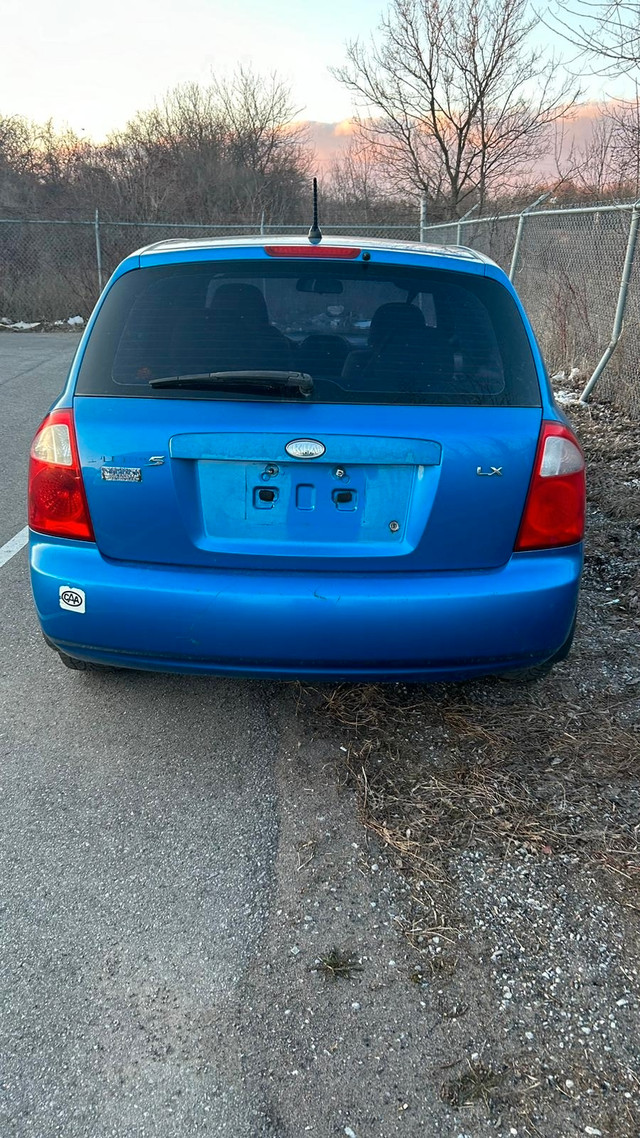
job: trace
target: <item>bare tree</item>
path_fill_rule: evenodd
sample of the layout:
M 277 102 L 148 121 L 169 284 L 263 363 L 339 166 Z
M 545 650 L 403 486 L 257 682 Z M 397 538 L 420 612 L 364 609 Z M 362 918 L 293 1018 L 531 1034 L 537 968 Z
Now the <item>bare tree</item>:
M 592 126 L 591 135 L 587 142 L 577 150 L 575 164 L 578 183 L 585 189 L 600 197 L 614 196 L 622 198 L 637 197 L 640 192 L 640 102 L 636 83 L 636 97 L 631 100 L 612 100 L 601 105 Z
M 620 184 L 620 172 L 616 157 L 616 124 L 609 107 L 604 105 L 593 122 L 589 139 L 577 151 L 575 157 L 576 176 L 579 184 L 588 192 L 600 199 Z
M 293 122 L 300 111 L 292 104 L 290 90 L 275 73 L 267 77 L 257 76 L 249 69 L 240 66 L 230 80 L 214 80 L 210 90 L 228 132 L 228 143 L 230 151 L 238 165 L 254 169 L 263 175 L 276 164 L 283 153 L 291 155 L 292 148 L 307 145 L 306 128 Z
M 35 187 L 35 178 L 33 158 L 33 126 L 25 119 L 18 116 L 0 116 L 0 208 L 5 215 L 18 211 L 28 201 L 30 207 L 32 194 Z
M 407 194 L 390 179 L 380 159 L 378 148 L 355 132 L 351 137 L 345 150 L 332 162 L 322 183 L 323 216 L 342 225 L 355 225 L 406 226 L 415 232 L 417 214 L 414 194 Z
M 153 109 L 138 114 L 123 130 L 111 136 L 104 154 L 117 184 L 126 189 L 131 207 L 138 216 L 165 219 L 172 215 L 201 222 L 220 220 L 229 222 L 255 220 L 262 210 L 278 218 L 285 211 L 294 212 L 308 164 L 304 132 L 293 123 L 295 113 L 287 86 L 275 75 L 265 78 L 241 68 L 227 81 L 216 80 L 207 86 L 189 82 L 171 90 Z
M 553 191 L 564 199 L 587 198 L 599 200 L 615 192 L 620 180 L 616 155 L 616 126 L 609 103 L 603 101 L 588 122 L 588 132 L 583 141 L 578 142 L 567 129 L 567 123 L 563 120 L 555 124 L 554 139 L 554 158 L 557 177 Z
M 366 45 L 357 40 L 347 44 L 347 63 L 333 73 L 352 92 L 359 110 L 359 127 L 362 137 L 374 145 L 395 184 L 407 191 L 428 195 L 435 202 L 444 203 L 449 213 L 458 215 L 476 202 L 482 207 L 489 193 L 501 193 L 526 175 L 549 144 L 549 128 L 571 108 L 578 94 L 569 81 L 558 80 L 555 61 L 528 42 L 536 20 L 528 17 L 527 0 L 394 0 L 381 22 L 378 37 Z
M 5 117 L 0 115 L 0 168 L 6 169 L 10 168 L 16 173 L 30 173 L 33 167 L 33 151 L 34 127 L 23 117 L 14 115 Z
M 637 80 L 635 86 L 635 97 L 631 100 L 614 103 L 611 109 L 611 117 L 614 123 L 614 145 L 616 162 L 622 178 L 626 182 L 636 199 L 640 196 L 640 92 Z
M 70 218 L 80 207 L 82 216 L 86 216 L 86 205 L 83 209 L 83 188 L 88 189 L 91 180 L 92 203 L 96 201 L 96 187 L 105 180 L 106 175 L 98 169 L 96 162 L 96 148 L 70 130 L 57 131 L 51 121 L 41 124 L 35 124 L 20 116 L 0 117 L 0 206 L 3 211 L 16 212 L 26 215 L 40 211 L 57 218 L 61 213 Z
M 380 167 L 375 148 L 359 137 L 353 136 L 345 152 L 332 163 L 327 182 L 327 195 L 332 201 L 334 214 L 338 212 L 347 219 L 357 213 L 362 224 L 376 220 L 377 209 L 386 197 L 385 188 L 382 183 Z
M 263 77 L 241 69 L 228 80 L 208 84 L 186 83 L 165 94 L 152 108 L 136 115 L 122 130 L 113 133 L 104 145 L 95 145 L 69 131 L 56 131 L 51 123 L 36 125 L 19 116 L 0 117 L 0 207 L 15 216 L 90 217 L 97 206 L 105 219 L 228 223 L 258 221 L 263 209 L 271 222 L 295 218 L 305 187 L 310 157 L 303 129 L 294 123 L 295 112 L 286 85 L 276 76 Z
M 574 0 L 568 4 L 563 4 L 557 12 L 549 17 L 549 27 L 558 33 L 577 50 L 577 55 L 590 59 L 597 73 L 613 77 L 638 71 L 640 67 L 640 6 L 636 0 Z
M 559 124 L 556 136 L 556 167 L 558 175 L 557 187 L 565 196 L 602 200 L 611 198 L 626 200 L 632 197 L 637 199 L 640 194 L 640 99 L 636 84 L 636 97 L 630 101 L 612 100 L 602 102 L 589 122 L 589 132 L 583 143 L 567 142 L 564 124 Z
M 568 5 L 564 4 L 547 17 L 548 26 L 572 45 L 575 54 L 573 62 L 583 68 L 586 62 L 594 73 L 614 79 L 632 76 L 635 80 L 635 92 L 633 98 L 611 100 L 604 116 L 611 139 L 610 158 L 613 171 L 621 185 L 637 197 L 640 191 L 640 5 L 637 0 L 571 0 Z

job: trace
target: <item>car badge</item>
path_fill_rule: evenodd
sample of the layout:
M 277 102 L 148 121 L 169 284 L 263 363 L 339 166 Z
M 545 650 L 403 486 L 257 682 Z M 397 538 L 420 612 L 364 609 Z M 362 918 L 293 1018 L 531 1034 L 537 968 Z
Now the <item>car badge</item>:
M 142 479 L 142 472 L 140 468 L 132 467 L 115 467 L 103 466 L 101 469 L 101 478 L 106 481 L 119 482 L 140 482 Z
M 476 472 L 478 476 L 490 477 L 493 476 L 502 476 L 503 470 L 502 466 L 497 468 L 493 466 L 487 471 L 483 471 L 481 466 L 478 466 Z
M 318 458 L 325 454 L 326 448 L 324 444 L 316 440 L 310 439 L 295 439 L 286 444 L 285 449 L 290 456 L 297 459 L 313 459 Z

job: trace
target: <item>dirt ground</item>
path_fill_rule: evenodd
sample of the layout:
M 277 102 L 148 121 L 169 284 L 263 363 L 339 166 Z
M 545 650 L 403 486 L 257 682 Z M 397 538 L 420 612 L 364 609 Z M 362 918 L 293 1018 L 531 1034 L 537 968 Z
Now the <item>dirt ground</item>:
M 436 1132 L 469 1138 L 487 1134 L 545 1136 L 584 1134 L 636 1138 L 640 1135 L 639 919 L 640 915 L 640 427 L 604 405 L 585 409 L 572 402 L 567 407 L 587 454 L 589 495 L 586 567 L 576 640 L 571 656 L 548 677 L 532 685 L 497 681 L 423 687 L 342 685 L 334 689 L 303 689 L 299 694 L 299 720 L 332 739 L 342 785 L 355 790 L 368 839 L 359 868 L 369 880 L 384 868 L 404 882 L 405 893 L 394 917 L 411 946 L 405 984 L 412 986 L 440 1062 L 425 1075 L 425 1098 L 440 1098 L 428 1113 Z M 350 954 L 349 939 L 316 959 L 316 967 L 336 984 L 356 978 L 362 955 Z M 416 1133 L 407 1113 L 405 1133 Z

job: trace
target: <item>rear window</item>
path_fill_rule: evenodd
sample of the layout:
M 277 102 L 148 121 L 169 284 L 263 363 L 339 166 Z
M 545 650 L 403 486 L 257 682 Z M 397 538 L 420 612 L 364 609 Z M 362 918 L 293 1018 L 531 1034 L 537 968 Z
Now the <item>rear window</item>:
M 310 400 L 323 403 L 429 404 L 507 406 L 539 406 L 539 387 L 529 341 L 516 305 L 507 290 L 493 279 L 459 273 L 366 263 L 210 262 L 135 269 L 118 278 L 106 297 L 87 345 L 76 389 L 77 394 L 162 398 L 231 399 L 305 399 L 295 387 L 267 391 L 224 380 L 217 388 L 153 386 L 153 381 L 173 377 L 206 377 L 212 373 L 302 372 L 314 380 Z

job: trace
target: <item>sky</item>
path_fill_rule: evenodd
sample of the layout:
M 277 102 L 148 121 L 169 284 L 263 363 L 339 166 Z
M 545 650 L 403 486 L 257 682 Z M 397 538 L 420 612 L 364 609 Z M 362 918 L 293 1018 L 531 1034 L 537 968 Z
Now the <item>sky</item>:
M 385 0 L 114 0 L 91 4 L 84 0 L 20 0 L 0 0 L 0 115 L 22 114 L 36 121 L 54 120 L 98 141 L 138 111 L 150 106 L 164 91 L 186 80 L 208 81 L 212 73 L 228 76 L 239 62 L 262 72 L 276 71 L 290 83 L 299 118 L 334 123 L 347 119 L 353 111 L 349 95 L 327 70 L 343 61 L 345 41 L 374 31 Z M 594 99 L 607 92 L 597 80 L 587 83 L 587 97 Z M 541 41 L 549 35 L 542 27 L 537 38 Z
M 166 89 L 186 80 L 207 81 L 212 72 L 229 74 L 237 63 L 251 64 L 260 73 L 275 70 L 290 82 L 301 118 L 335 122 L 348 117 L 351 107 L 349 97 L 326 69 L 343 61 L 345 41 L 374 29 L 382 5 L 375 0 L 227 0 L 112 0 L 94 4 L 81 0 L 21 0 L 0 0 L 0 114 L 23 114 L 39 122 L 51 117 L 97 139 L 139 110 L 151 105 Z

